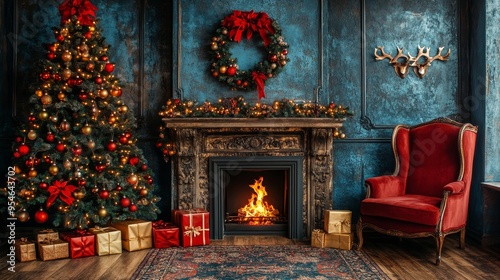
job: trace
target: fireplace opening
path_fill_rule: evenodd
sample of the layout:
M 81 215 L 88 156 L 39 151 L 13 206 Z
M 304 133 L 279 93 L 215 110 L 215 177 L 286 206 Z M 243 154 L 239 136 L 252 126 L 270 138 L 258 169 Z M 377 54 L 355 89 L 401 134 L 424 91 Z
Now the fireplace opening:
M 303 215 L 303 157 L 287 156 L 256 156 L 252 157 L 209 157 L 210 205 L 210 230 L 212 239 L 222 239 L 224 235 L 280 235 L 295 239 L 302 238 L 304 230 Z
M 262 232 L 268 234 L 273 234 L 286 235 L 288 226 L 288 206 L 287 202 L 288 180 L 288 170 L 277 170 L 247 169 L 236 172 L 226 171 L 228 178 L 225 190 L 225 214 L 224 225 L 226 234 L 245 234 L 248 232 Z

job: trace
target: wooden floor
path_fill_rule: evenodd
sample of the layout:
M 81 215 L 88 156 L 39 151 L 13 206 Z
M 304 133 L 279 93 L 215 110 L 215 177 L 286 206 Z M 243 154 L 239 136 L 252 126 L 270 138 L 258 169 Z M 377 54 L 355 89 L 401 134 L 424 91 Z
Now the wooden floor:
M 500 279 L 500 245 L 483 247 L 472 241 L 468 241 L 465 250 L 458 249 L 458 237 L 453 235 L 446 238 L 443 251 L 442 262 L 440 266 L 434 266 L 435 249 L 433 239 L 429 238 L 421 239 L 400 239 L 379 235 L 375 233 L 366 236 L 363 249 L 380 268 L 392 279 Z M 98 257 L 90 257 L 78 259 L 66 259 L 43 262 L 39 260 L 25 263 L 16 263 L 16 273 L 7 271 L 6 247 L 2 246 L 0 262 L 0 279 L 20 279 L 24 280 L 35 279 L 129 279 L 148 251 L 124 252 L 122 254 Z M 228 236 L 223 240 L 211 241 L 210 246 L 237 245 L 269 245 L 292 244 L 304 244 L 305 242 L 297 241 L 275 236 Z

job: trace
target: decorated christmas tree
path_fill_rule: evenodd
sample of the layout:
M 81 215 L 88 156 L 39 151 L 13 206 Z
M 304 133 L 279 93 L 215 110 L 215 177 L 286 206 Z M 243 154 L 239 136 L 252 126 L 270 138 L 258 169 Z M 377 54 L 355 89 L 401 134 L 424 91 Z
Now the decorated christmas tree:
M 122 91 L 119 80 L 113 75 L 115 64 L 109 60 L 108 52 L 110 47 L 105 41 L 95 15 L 96 7 L 87 0 L 66 0 L 59 7 L 62 19 L 59 28 L 54 28 L 55 42 L 48 45 L 46 58 L 39 67 L 39 76 L 34 83 L 33 94 L 29 100 L 32 109 L 25 124 L 20 129 L 13 145 L 13 169 L 9 177 L 8 186 L 15 186 L 15 214 L 20 221 L 26 221 L 33 215 L 37 223 L 44 223 L 50 219 L 54 225 L 69 228 L 84 228 L 94 225 L 105 224 L 110 220 L 123 220 L 128 218 L 155 219 L 159 211 L 155 203 L 160 199 L 154 195 L 153 174 L 135 141 L 136 120 L 132 112 L 121 99 Z

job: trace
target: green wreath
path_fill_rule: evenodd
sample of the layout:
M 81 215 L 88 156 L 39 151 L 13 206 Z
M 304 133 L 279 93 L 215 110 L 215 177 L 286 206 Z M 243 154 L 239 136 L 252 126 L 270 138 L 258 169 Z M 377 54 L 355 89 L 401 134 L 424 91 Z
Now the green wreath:
M 264 87 L 266 80 L 277 76 L 288 63 L 288 45 L 282 35 L 282 30 L 278 23 L 263 12 L 256 13 L 252 11 L 246 12 L 238 11 L 234 11 L 231 15 L 225 17 L 221 22 L 221 26 L 217 29 L 210 46 L 211 52 L 211 61 L 210 70 L 213 77 L 217 78 L 220 82 L 228 84 L 232 89 L 241 90 L 257 89 L 259 100 L 265 96 Z M 231 57 L 230 46 L 231 41 L 240 42 L 244 33 L 247 39 L 251 38 L 254 32 L 259 33 L 267 53 L 267 58 L 257 63 L 252 69 L 246 70 L 239 69 L 236 58 Z

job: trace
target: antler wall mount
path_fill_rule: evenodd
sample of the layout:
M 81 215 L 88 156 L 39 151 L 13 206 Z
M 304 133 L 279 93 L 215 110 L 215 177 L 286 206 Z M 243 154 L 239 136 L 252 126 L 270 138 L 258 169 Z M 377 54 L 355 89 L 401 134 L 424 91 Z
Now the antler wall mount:
M 441 54 L 444 48 L 445 47 L 439 47 L 436 55 L 431 57 L 429 54 L 430 48 L 426 47 L 422 47 L 418 46 L 418 52 L 417 56 L 413 57 L 409 52 L 408 55 L 403 54 L 403 48 L 397 47 L 398 53 L 394 57 L 390 54 L 385 53 L 383 45 L 375 48 L 374 55 L 376 60 L 380 61 L 385 59 L 389 59 L 389 63 L 392 65 L 397 76 L 398 76 L 402 79 L 406 77 L 412 67 L 415 74 L 421 79 L 426 75 L 431 64 L 434 60 L 446 61 L 448 60 L 451 52 L 449 48 L 448 52 L 444 55 Z

